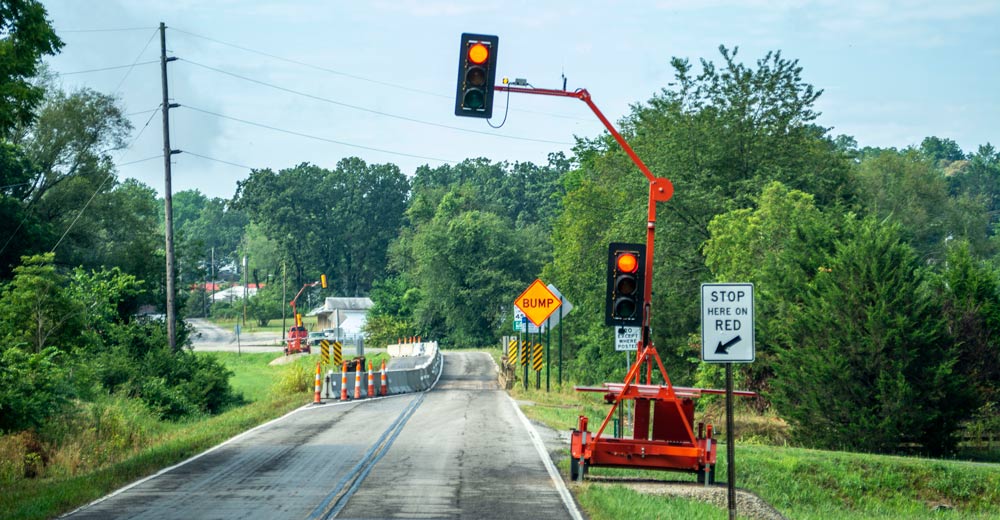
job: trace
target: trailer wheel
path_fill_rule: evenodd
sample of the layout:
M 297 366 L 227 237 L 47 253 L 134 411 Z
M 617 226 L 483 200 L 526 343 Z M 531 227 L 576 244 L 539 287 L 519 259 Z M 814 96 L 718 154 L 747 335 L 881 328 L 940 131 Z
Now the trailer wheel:
M 570 475 L 572 481 L 576 481 L 580 479 L 581 473 L 581 467 L 579 459 L 571 456 L 571 462 Z M 582 470 L 582 474 L 586 475 L 587 469 L 586 461 L 584 462 Z

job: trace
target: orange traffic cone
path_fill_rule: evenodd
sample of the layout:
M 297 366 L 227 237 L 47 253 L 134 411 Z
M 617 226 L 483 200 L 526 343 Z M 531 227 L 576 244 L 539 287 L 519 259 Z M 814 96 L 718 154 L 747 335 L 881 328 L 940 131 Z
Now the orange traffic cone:
M 322 387 L 321 378 L 321 364 L 317 363 L 315 379 L 315 388 L 314 403 L 317 404 L 321 403 L 321 385 Z
M 354 395 L 354 399 L 361 399 L 361 373 L 362 367 L 360 359 L 356 365 L 356 373 Z
M 372 398 L 370 397 L 375 397 L 374 377 L 371 360 L 368 364 L 368 375 L 367 373 L 368 380 L 367 397 Z
M 385 361 L 383 358 L 381 368 L 381 376 L 380 395 L 384 396 L 387 395 L 387 383 L 386 366 Z
M 342 370 L 341 387 L 340 400 L 344 401 L 348 399 L 347 388 L 346 389 L 347 379 L 347 361 L 343 362 Z

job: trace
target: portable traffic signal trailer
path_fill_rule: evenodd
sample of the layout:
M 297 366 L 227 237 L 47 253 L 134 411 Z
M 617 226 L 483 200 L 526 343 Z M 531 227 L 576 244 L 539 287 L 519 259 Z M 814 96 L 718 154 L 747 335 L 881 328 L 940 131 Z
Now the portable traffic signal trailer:
M 623 467 L 666 470 L 696 473 L 700 483 L 715 483 L 716 445 L 711 424 L 698 423 L 696 433 L 694 419 L 694 400 L 705 394 L 725 394 L 724 390 L 677 387 L 673 386 L 654 346 L 650 345 L 639 349 L 637 360 L 631 367 L 623 383 L 606 383 L 601 387 L 575 387 L 580 392 L 603 392 L 605 401 L 613 406 L 595 434 L 588 431 L 588 417 L 579 416 L 578 427 L 571 432 L 571 476 L 573 480 L 581 479 L 590 467 Z M 603 432 L 619 406 L 623 406 L 625 401 L 632 401 L 634 405 L 633 431 L 631 438 L 604 436 Z M 664 379 L 664 384 L 652 384 L 652 368 L 654 360 Z M 739 391 L 733 394 L 748 397 L 755 396 L 755 392 Z M 646 378 L 645 384 L 640 383 L 644 366 Z

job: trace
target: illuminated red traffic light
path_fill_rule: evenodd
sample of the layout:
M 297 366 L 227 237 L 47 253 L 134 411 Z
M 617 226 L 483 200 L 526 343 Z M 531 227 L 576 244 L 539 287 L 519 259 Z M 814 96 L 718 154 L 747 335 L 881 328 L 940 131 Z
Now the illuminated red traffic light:
M 638 261 L 635 255 L 631 253 L 625 253 L 618 256 L 617 265 L 619 271 L 627 273 L 634 273 L 638 268 Z
M 472 63 L 481 64 L 485 62 L 489 57 L 489 49 L 481 43 L 476 43 L 470 47 L 468 53 L 468 58 Z

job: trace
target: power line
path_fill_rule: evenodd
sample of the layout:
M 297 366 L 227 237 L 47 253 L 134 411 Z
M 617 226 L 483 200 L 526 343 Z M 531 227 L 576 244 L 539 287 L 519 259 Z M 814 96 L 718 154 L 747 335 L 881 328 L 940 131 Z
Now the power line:
M 293 59 L 250 48 L 233 43 L 224 41 L 172 27 L 174 31 L 222 45 L 238 49 L 243 51 L 268 57 L 277 60 L 353 79 L 411 92 L 447 99 L 451 99 L 451 96 L 366 77 L 337 70 L 322 66 Z M 570 119 L 593 123 L 594 119 L 581 117 L 522 109 L 513 109 L 522 112 L 566 119 Z
M 161 153 L 157 155 L 153 156 L 142 159 L 131 161 L 130 162 L 115 164 L 119 167 L 131 165 L 144 162 L 155 159 L 162 159 L 163 155 Z
M 158 63 L 160 60 L 151 60 L 144 62 L 138 63 L 134 63 L 130 65 L 123 65 L 100 68 L 69 72 L 61 72 L 56 74 L 62 76 L 98 72 L 121 69 L 126 68 L 130 68 L 139 65 L 145 65 L 149 64 Z
M 57 29 L 56 33 L 88 33 L 111 32 L 117 32 L 138 31 L 142 30 L 155 29 L 155 27 L 131 27 L 127 28 L 114 28 L 92 29 Z
M 322 137 L 295 131 L 280 128 L 265 124 L 234 117 L 198 108 L 188 105 L 181 105 L 182 108 L 186 108 L 191 110 L 221 118 L 235 121 L 249 125 L 297 136 L 340 145 L 395 155 L 455 164 L 459 161 L 419 155 L 366 146 Z
M 574 143 L 507 135 L 484 131 L 475 130 L 416 119 L 358 106 L 276 85 L 220 69 L 182 58 L 177 60 L 222 74 L 277 90 L 294 94 L 319 101 L 356 110 L 419 124 L 463 132 L 473 133 L 502 138 L 551 144 L 566 145 L 573 145 Z
M 253 167 L 240 164 L 207 156 L 198 154 L 187 150 L 181 150 L 182 153 L 194 156 L 203 159 L 230 165 L 250 170 L 254 169 Z
M 111 95 L 116 95 L 121 88 L 127 78 L 138 62 L 139 59 L 146 50 L 151 42 L 152 42 L 158 31 L 158 29 L 155 29 L 145 44 L 142 49 L 137 55 L 131 66 L 128 69 Z

